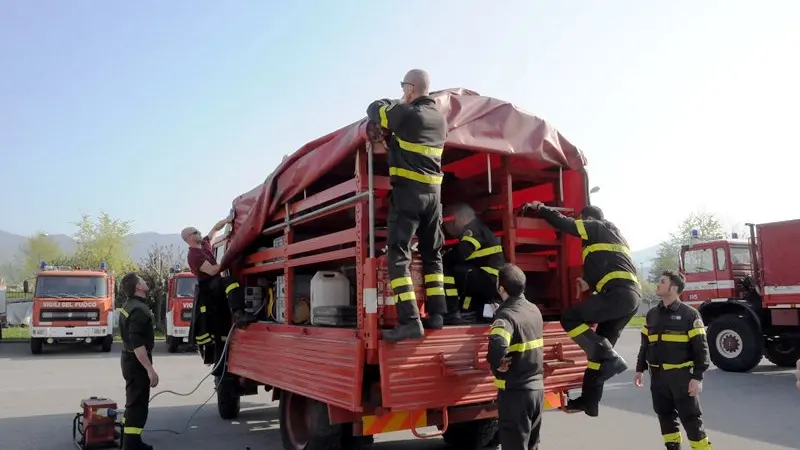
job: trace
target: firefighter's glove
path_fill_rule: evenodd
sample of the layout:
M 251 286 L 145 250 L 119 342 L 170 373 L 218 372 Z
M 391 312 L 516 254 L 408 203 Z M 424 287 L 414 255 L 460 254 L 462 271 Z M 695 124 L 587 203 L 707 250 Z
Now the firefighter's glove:
M 377 143 L 384 142 L 388 134 L 388 130 L 384 129 L 378 124 L 368 120 L 366 128 L 366 132 L 369 139 L 371 143 Z

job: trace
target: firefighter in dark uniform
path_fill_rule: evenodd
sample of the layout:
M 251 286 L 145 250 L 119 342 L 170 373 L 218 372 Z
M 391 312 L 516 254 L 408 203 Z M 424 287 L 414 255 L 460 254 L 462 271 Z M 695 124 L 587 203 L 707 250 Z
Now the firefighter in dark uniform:
M 447 300 L 448 315 L 445 319 L 445 323 L 455 323 L 462 322 L 462 313 L 464 321 L 476 316 L 481 318 L 485 304 L 497 302 L 497 280 L 499 269 L 506 264 L 500 239 L 483 223 L 477 218 L 474 210 L 468 204 L 459 204 L 448 208 L 448 213 L 454 216 L 453 220 L 445 223 L 444 228 L 448 235 L 459 237 L 459 244 L 444 255 L 445 289 Z
M 509 263 L 500 269 L 498 279 L 498 289 L 502 302 L 495 315 L 495 319 L 491 326 L 487 358 L 495 379 L 495 384 L 498 389 L 498 413 L 500 441 L 503 450 L 537 450 L 539 446 L 544 397 L 543 372 L 543 319 L 540 311 L 536 305 L 525 298 L 526 277 L 520 268 Z
M 586 353 L 588 362 L 583 382 L 582 395 L 568 402 L 567 409 L 572 412 L 582 411 L 592 417 L 597 417 L 605 381 L 627 370 L 627 364 L 613 348 L 625 326 L 635 314 L 641 301 L 641 292 L 630 250 L 626 241 L 616 226 L 605 219 L 602 210 L 594 206 L 587 206 L 581 213 L 581 218 L 577 220 L 567 217 L 539 202 L 533 202 L 525 206 L 535 210 L 554 228 L 580 238 L 582 242 L 583 278 L 578 278 L 579 292 L 593 291 L 586 299 L 562 313 L 561 323 L 568 334 Z M 596 332 L 589 328 L 590 324 L 597 324 Z
M 704 429 L 699 394 L 702 390 L 703 375 L 710 365 L 710 359 L 704 324 L 698 310 L 679 301 L 679 296 L 685 286 L 684 277 L 673 271 L 665 271 L 661 276 L 655 292 L 662 299 L 657 306 L 648 311 L 642 331 L 641 346 L 638 354 L 634 384 L 639 388 L 643 387 L 643 373 L 649 366 L 653 406 L 658 418 L 665 446 L 669 450 L 680 450 L 682 438 L 677 419 L 683 424 L 692 450 L 711 450 L 712 448 Z
M 154 328 L 153 315 L 145 302 L 145 297 L 148 291 L 147 283 L 135 273 L 130 273 L 121 278 L 120 287 L 127 300 L 119 311 L 119 323 L 123 347 L 121 358 L 121 367 L 126 386 L 126 400 L 123 420 L 123 450 L 152 450 L 153 447 L 142 442 L 141 436 L 148 418 L 150 389 L 157 386 L 159 379 L 152 363 L 152 350 L 154 346 Z
M 427 326 L 434 329 L 443 327 L 446 308 L 441 250 L 444 241 L 442 229 L 441 186 L 443 175 L 441 164 L 447 129 L 446 118 L 437 110 L 435 102 L 429 95 L 429 79 L 426 72 L 414 69 L 408 72 L 401 84 L 404 94 L 401 102 L 386 99 L 373 102 L 367 109 L 369 137 L 374 142 L 386 136 L 390 180 L 392 187 L 388 220 L 388 272 L 396 303 L 398 326 L 383 333 L 384 339 L 389 342 L 422 338 L 424 333 L 409 268 L 412 256 L 410 247 L 412 238 L 416 233 L 425 275 Z M 376 135 L 375 129 L 387 131 Z

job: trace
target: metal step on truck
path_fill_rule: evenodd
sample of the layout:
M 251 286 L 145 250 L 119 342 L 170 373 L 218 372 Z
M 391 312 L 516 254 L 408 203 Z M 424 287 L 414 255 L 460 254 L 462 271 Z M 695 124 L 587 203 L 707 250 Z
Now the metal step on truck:
M 699 310 L 706 325 L 712 363 L 722 370 L 732 372 L 747 372 L 757 366 L 764 356 L 775 365 L 782 367 L 794 367 L 800 357 L 800 268 L 796 265 L 800 258 L 800 219 L 762 224 L 748 224 L 750 235 L 748 240 L 739 239 L 734 233 L 731 239 L 704 239 L 696 230 L 692 231 L 691 244 L 682 247 L 680 267 L 686 279 L 686 286 L 681 299 Z
M 235 218 L 231 233 L 215 243 L 216 251 L 244 286 L 260 286 L 264 296 L 259 322 L 234 331 L 229 346 L 229 356 L 217 396 L 223 418 L 237 417 L 240 396 L 254 393 L 262 385 L 279 401 L 281 443 L 288 450 L 354 449 L 371 443 L 373 435 L 407 429 L 420 438 L 442 437 L 453 448 L 464 450 L 497 443 L 496 387 L 486 359 L 489 324 L 474 324 L 427 331 L 424 340 L 392 344 L 382 340 L 382 331 L 395 325 L 397 317 L 386 268 L 386 228 L 390 188 L 386 155 L 374 151 L 366 139 L 363 119 L 306 145 L 282 162 L 264 184 L 233 200 Z M 468 202 L 502 241 L 506 259 L 522 268 L 528 278 L 528 298 L 539 306 L 546 321 L 544 341 L 546 407 L 560 408 L 568 392 L 581 386 L 587 358 L 558 323 L 561 312 L 576 300 L 574 279 L 582 274 L 581 240 L 559 233 L 542 220 L 520 216 L 521 205 L 537 199 L 568 213 L 581 210 L 589 201 L 584 155 L 549 124 L 507 102 L 462 89 L 432 93 L 450 126 L 443 158 L 442 204 Z M 424 315 L 424 293 L 419 255 L 414 255 L 411 269 L 420 306 Z

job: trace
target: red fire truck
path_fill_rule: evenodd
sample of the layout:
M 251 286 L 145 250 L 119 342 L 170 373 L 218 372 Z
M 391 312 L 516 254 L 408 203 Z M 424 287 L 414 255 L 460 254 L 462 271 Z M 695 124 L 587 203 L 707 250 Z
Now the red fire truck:
M 171 268 L 167 284 L 167 301 L 165 317 L 166 329 L 166 343 L 168 352 L 173 353 L 177 352 L 181 344 L 188 343 L 189 330 L 191 323 L 195 287 L 197 283 L 196 277 L 187 269 L 182 270 L 179 264 Z
M 359 121 L 312 142 L 284 160 L 263 185 L 234 200 L 235 221 L 227 241 L 216 244 L 224 266 L 231 266 L 243 285 L 264 287 L 264 309 L 259 322 L 234 332 L 230 342 L 227 372 L 220 384 L 220 412 L 225 418 L 236 417 L 239 396 L 254 392 L 258 384 L 269 388 L 278 401 L 283 447 L 289 450 L 349 449 L 370 441 L 372 435 L 409 428 L 418 437 L 442 436 L 454 448 L 467 449 L 496 442 L 496 388 L 486 360 L 488 325 L 455 326 L 428 332 L 423 340 L 393 344 L 382 341 L 382 330 L 397 323 L 384 254 L 390 188 L 386 155 L 372 150 L 365 138 L 365 121 Z M 581 240 L 557 232 L 541 219 L 521 217 L 521 205 L 536 199 L 561 208 L 568 214 L 589 203 L 584 155 L 549 124 L 509 103 L 460 89 L 432 93 L 450 126 L 443 162 L 442 204 L 468 201 L 503 242 L 506 258 L 528 274 L 530 300 L 539 306 L 546 321 L 544 342 L 546 401 L 548 407 L 561 407 L 568 391 L 580 387 L 586 365 L 585 356 L 557 322 L 562 311 L 575 301 L 575 280 L 582 272 Z M 311 320 L 297 311 L 304 299 L 310 301 Z M 412 279 L 423 276 L 417 254 L 412 265 Z M 438 432 L 424 434 L 420 428 L 438 426 Z M 422 308 L 425 291 L 419 288 L 417 295 Z
M 30 345 L 32 354 L 41 354 L 44 344 L 67 343 L 75 343 L 98 344 L 103 352 L 110 352 L 113 343 L 114 325 L 114 277 L 106 271 L 106 266 L 103 262 L 99 270 L 91 270 L 60 266 L 51 266 L 42 261 L 41 270 L 37 273 L 33 303 L 33 307 L 30 330 Z
M 794 367 L 800 356 L 800 270 L 795 265 L 800 258 L 800 219 L 754 225 L 749 223 L 750 240 L 741 240 L 734 234 L 732 239 L 703 240 L 694 229 L 691 244 L 681 248 L 681 270 L 688 282 L 681 299 L 699 310 L 707 327 L 712 362 L 723 371 L 746 372 L 758 365 L 763 356 L 776 365 L 783 367 Z

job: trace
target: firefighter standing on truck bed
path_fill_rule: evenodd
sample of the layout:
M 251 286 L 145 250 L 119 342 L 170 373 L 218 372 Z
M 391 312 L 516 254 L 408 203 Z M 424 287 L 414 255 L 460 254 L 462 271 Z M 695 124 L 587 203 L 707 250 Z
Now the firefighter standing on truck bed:
M 477 218 L 474 210 L 468 204 L 457 204 L 447 209 L 455 218 L 443 225 L 447 234 L 458 237 L 460 242 L 455 248 L 444 255 L 445 288 L 447 299 L 448 315 L 453 323 L 462 321 L 461 309 L 465 310 L 464 319 L 475 317 L 481 318 L 486 303 L 495 303 L 497 299 L 497 280 L 499 269 L 506 264 L 500 239 L 483 223 Z M 448 323 L 447 316 L 444 323 Z
M 658 305 L 649 310 L 642 331 L 641 346 L 638 354 L 634 384 L 639 388 L 643 387 L 643 373 L 649 366 L 653 406 L 658 418 L 665 446 L 669 450 L 680 450 L 682 438 L 678 423 L 678 418 L 683 425 L 693 450 L 711 450 L 712 448 L 704 429 L 699 394 L 702 390 L 703 375 L 710 365 L 710 359 L 704 324 L 698 311 L 680 301 L 679 296 L 686 285 L 683 276 L 673 271 L 664 271 L 655 292 L 661 299 Z
M 152 450 L 153 447 L 142 442 L 141 435 L 144 429 L 148 416 L 150 388 L 158 386 L 159 378 L 152 364 L 152 350 L 154 346 L 154 330 L 153 315 L 145 302 L 145 297 L 149 289 L 147 283 L 135 273 L 130 273 L 121 278 L 120 287 L 127 300 L 119 311 L 120 329 L 123 346 L 121 357 L 121 368 L 125 383 L 126 400 L 123 418 L 123 450 Z
M 443 175 L 441 164 L 447 133 L 446 118 L 437 110 L 435 102 L 429 95 L 429 78 L 426 72 L 415 69 L 408 72 L 401 83 L 404 98 L 399 102 L 386 99 L 375 101 L 367 107 L 369 139 L 376 143 L 384 138 L 382 130 L 388 130 L 388 156 L 392 189 L 390 199 L 388 222 L 388 272 L 396 304 L 398 323 L 396 327 L 383 333 L 384 339 L 389 342 L 422 338 L 424 333 L 409 268 L 412 256 L 410 247 L 412 238 L 416 233 L 425 275 L 427 326 L 434 329 L 442 328 L 447 310 L 445 298 L 441 250 L 444 241 L 442 229 L 441 186 Z
M 502 267 L 499 272 L 497 289 L 502 300 L 501 306 L 497 310 L 490 330 L 487 359 L 495 377 L 495 384 L 498 389 L 498 415 L 501 446 L 503 450 L 537 450 L 540 439 L 540 434 L 544 396 L 543 373 L 543 318 L 537 306 L 525 298 L 526 277 L 520 268 L 509 264 Z
M 601 209 L 594 206 L 586 206 L 581 213 L 581 219 L 577 220 L 567 217 L 539 202 L 533 202 L 525 206 L 535 209 L 554 228 L 582 239 L 583 257 L 583 278 L 576 279 L 579 294 L 592 288 L 593 293 L 583 301 L 562 313 L 561 323 L 568 335 L 586 352 L 588 363 L 584 377 L 581 397 L 568 401 L 567 410 L 573 412 L 582 411 L 589 416 L 596 417 L 599 412 L 599 403 L 602 397 L 604 383 L 610 378 L 627 370 L 627 364 L 613 349 L 623 329 L 635 314 L 641 301 L 641 292 L 630 250 L 625 239 L 614 224 L 606 220 Z M 597 324 L 596 332 L 590 328 L 589 324 Z

